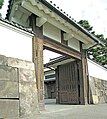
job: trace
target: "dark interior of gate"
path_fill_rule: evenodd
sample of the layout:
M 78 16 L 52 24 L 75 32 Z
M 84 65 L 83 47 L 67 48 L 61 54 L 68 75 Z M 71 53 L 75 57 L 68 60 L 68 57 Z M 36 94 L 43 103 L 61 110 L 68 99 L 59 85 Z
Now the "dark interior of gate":
M 49 100 L 53 99 L 55 100 L 57 104 L 84 104 L 84 96 L 83 91 L 84 93 L 83 86 L 82 68 L 81 60 L 80 60 L 73 58 L 72 58 L 68 56 L 62 55 L 60 56 L 52 59 L 51 58 L 49 62 L 44 65 L 45 66 L 44 77 L 44 83 L 45 97 L 46 101 L 48 98 Z M 47 70 L 45 69 L 48 68 Z

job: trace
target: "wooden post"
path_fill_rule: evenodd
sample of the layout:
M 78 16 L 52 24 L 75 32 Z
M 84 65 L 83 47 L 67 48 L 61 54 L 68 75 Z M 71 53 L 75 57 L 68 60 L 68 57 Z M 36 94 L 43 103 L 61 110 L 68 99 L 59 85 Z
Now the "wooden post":
M 37 16 L 33 14 L 30 16 L 30 23 L 32 27 L 32 29 L 35 34 L 35 35 L 32 40 L 32 49 L 33 47 L 32 51 L 33 51 L 32 57 L 33 55 L 32 59 L 34 63 L 35 67 L 35 71 L 36 79 L 37 83 L 36 81 L 38 93 L 38 101 L 40 110 L 44 110 L 45 109 L 44 100 L 44 72 L 43 57 L 43 41 L 42 37 L 40 38 L 38 37 L 43 36 L 42 27 L 40 28 L 36 26 L 36 20 Z
M 84 104 L 89 104 L 89 82 L 88 69 L 87 58 L 87 54 L 85 50 L 83 50 L 82 43 L 81 41 L 80 43 L 80 47 L 81 57 L 82 55 L 81 60 L 81 64 L 82 68 L 81 66 L 82 74 L 83 83 L 82 81 L 83 85 L 82 83 L 83 87 L 83 92 L 84 100 Z
M 37 84 L 36 82 L 37 85 L 38 95 L 38 101 L 40 110 L 44 110 L 45 109 L 44 102 L 44 74 L 43 59 L 43 40 L 38 38 L 35 36 L 33 39 L 32 44 L 33 42 L 33 61 L 35 65 L 35 72 Z
M 82 62 L 83 76 L 84 90 L 84 100 L 85 104 L 89 104 L 89 80 L 88 73 L 88 69 L 87 64 L 88 66 L 87 62 L 87 58 L 86 53 L 84 50 L 82 53 Z
M 59 104 L 59 66 L 55 69 L 56 81 L 56 103 Z

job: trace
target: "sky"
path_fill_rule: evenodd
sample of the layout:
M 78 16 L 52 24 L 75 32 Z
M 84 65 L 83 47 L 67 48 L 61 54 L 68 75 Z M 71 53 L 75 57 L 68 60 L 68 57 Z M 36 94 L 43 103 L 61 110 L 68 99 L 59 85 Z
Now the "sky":
M 62 9 L 67 13 L 73 18 L 77 21 L 81 20 L 81 19 L 85 20 L 84 19 L 89 21 L 90 25 L 92 25 L 93 26 L 95 31 L 100 34 L 100 33 L 104 34 L 105 37 L 107 37 L 107 0 L 52 0 L 53 4 L 54 3 Z M 51 0 L 46 0 L 49 1 Z
M 4 0 L 4 6 L 3 4 L 1 11 L 0 9 L 0 13 L 1 13 L 3 18 L 5 18 L 7 11 L 8 5 L 8 1 L 10 0 Z
M 77 21 L 82 20 L 88 20 L 91 26 L 93 26 L 93 31 L 94 29 L 97 35 L 97 33 L 100 34 L 104 34 L 105 38 L 107 37 L 107 0 L 52 0 L 53 4 L 55 3 L 57 7 L 58 5 L 60 8 L 61 9 L 64 11 Z M 49 51 L 46 51 L 46 55 L 44 52 L 45 58 L 47 53 L 49 54 Z M 48 61 L 48 58 L 46 58 L 46 61 Z M 48 2 L 51 0 L 47 0 Z M 56 56 L 55 54 L 54 57 Z
M 91 25 L 93 26 L 95 31 L 100 34 L 100 33 L 104 34 L 105 37 L 107 37 L 107 0 L 52 0 L 53 4 L 54 3 L 62 9 L 68 14 L 77 21 L 81 20 L 82 19 L 88 20 Z M 4 0 L 5 2 L 3 7 L 1 11 L 3 17 L 5 17 L 6 12 L 8 3 L 8 0 Z M 51 0 L 47 0 L 48 2 Z
M 104 34 L 105 37 L 107 37 L 107 0 L 52 0 L 52 2 L 56 4 L 56 5 L 60 7 L 60 9 L 64 9 L 62 10 L 64 11 L 77 21 L 82 20 L 80 19 L 87 20 L 88 20 L 91 26 L 93 26 L 95 31 L 97 32 L 95 33 L 102 34 L 100 33 Z M 50 58 L 53 58 L 60 55 L 57 55 L 48 51 L 45 51 L 44 55 L 45 59 L 45 62 L 49 61 Z M 5 15 L 7 10 L 8 0 L 5 0 L 4 6 L 3 7 L 1 11 L 0 9 L 0 13 L 1 12 L 3 17 L 5 18 Z M 51 0 L 47 0 L 48 2 Z M 47 54 L 49 54 L 48 56 L 47 58 Z

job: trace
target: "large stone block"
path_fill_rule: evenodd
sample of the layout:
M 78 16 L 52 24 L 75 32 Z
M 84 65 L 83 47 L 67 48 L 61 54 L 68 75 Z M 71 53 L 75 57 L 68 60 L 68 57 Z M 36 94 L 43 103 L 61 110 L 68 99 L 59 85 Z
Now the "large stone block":
M 29 116 L 35 114 L 37 114 L 39 111 L 38 102 L 37 91 L 36 84 L 35 83 L 31 83 L 21 82 L 19 86 L 20 98 L 20 116 L 23 117 Z
M 90 87 L 93 94 L 93 95 L 97 95 L 96 94 L 95 84 L 93 79 L 91 79 L 89 83 L 90 83 Z
M 15 118 L 20 119 L 18 118 L 19 116 L 19 100 L 1 100 L 0 98 L 0 119 L 17 119 Z
M 99 79 L 94 77 L 90 77 L 90 86 L 92 94 L 93 99 L 93 103 L 107 103 L 107 81 Z
M 19 71 L 19 82 L 35 82 L 36 84 L 35 71 L 33 70 L 20 68 Z
M 19 89 L 18 82 L 6 81 L 5 79 L 4 81 L 0 81 L 0 98 L 19 98 Z
M 0 65 L 7 65 L 7 60 L 8 58 L 6 56 L 2 55 L 0 55 Z
M 5 80 L 14 81 L 18 82 L 18 72 L 17 68 L 15 68 L 3 65 L 0 65 L 0 80 Z
M 19 59 L 9 57 L 7 62 L 8 66 L 10 66 L 14 67 L 27 69 L 34 70 L 34 63 L 29 61 L 26 61 Z

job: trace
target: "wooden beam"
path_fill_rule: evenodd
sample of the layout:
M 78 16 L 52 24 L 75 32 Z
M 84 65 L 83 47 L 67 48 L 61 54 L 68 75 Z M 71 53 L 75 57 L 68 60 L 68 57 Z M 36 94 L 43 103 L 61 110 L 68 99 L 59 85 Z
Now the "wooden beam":
M 44 46 L 45 48 L 60 54 L 70 56 L 73 58 L 81 60 L 81 53 L 67 46 L 52 39 L 45 36 L 43 38 Z
M 55 52 L 60 54 L 69 56 L 73 58 L 81 60 L 81 53 L 75 50 L 64 44 L 54 40 L 54 39 L 48 37 L 43 35 L 43 27 L 41 26 L 42 27 L 34 26 L 35 24 L 36 26 L 36 21 L 37 15 L 36 18 L 34 18 L 33 17 L 34 21 L 32 21 L 34 25 L 32 26 L 34 30 L 33 30 L 35 33 L 36 37 L 42 40 L 43 40 L 43 44 L 44 48 L 42 49 L 47 49 Z M 61 32 L 61 39 L 64 40 L 64 34 L 65 33 Z

